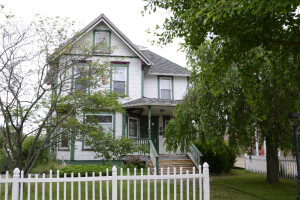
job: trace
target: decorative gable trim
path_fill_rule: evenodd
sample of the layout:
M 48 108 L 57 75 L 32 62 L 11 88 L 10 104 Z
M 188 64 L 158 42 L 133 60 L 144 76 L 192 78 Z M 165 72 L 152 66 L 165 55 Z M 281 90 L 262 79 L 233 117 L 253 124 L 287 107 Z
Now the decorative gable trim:
M 66 44 L 72 42 L 73 44 L 83 37 L 85 34 L 93 30 L 98 24 L 102 22 L 106 24 L 125 44 L 137 55 L 140 57 L 143 62 L 149 66 L 153 65 L 152 64 L 152 62 L 135 46 L 119 29 L 103 14 L 101 14 L 94 20 L 84 28 L 81 31 L 81 33 L 75 36 L 69 40 Z M 62 53 L 61 51 L 60 56 Z

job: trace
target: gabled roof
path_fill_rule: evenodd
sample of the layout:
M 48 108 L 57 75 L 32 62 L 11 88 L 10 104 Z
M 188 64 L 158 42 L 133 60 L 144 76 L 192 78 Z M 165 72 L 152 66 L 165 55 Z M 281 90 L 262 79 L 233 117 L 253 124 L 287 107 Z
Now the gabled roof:
M 150 67 L 148 71 L 148 75 L 156 75 L 179 76 L 190 76 L 190 71 L 183 67 L 147 49 L 147 48 L 136 45 L 124 34 L 120 30 L 103 14 L 101 14 L 85 27 L 77 34 L 60 47 L 61 48 L 69 44 L 77 41 L 90 31 L 100 23 L 102 22 L 106 24 L 125 44 L 127 44 L 130 49 L 139 56 L 144 63 Z
M 179 101 L 179 100 L 160 99 L 156 98 L 150 98 L 145 97 L 137 99 L 136 99 L 129 102 L 123 104 L 123 107 L 130 107 L 143 106 L 147 105 L 147 106 L 151 105 L 152 106 L 170 106 L 175 107 Z
M 190 71 L 183 67 L 159 55 L 158 55 L 151 51 L 142 49 L 143 54 L 152 62 L 152 66 L 150 68 L 148 72 L 149 75 L 162 75 L 181 76 L 190 76 Z
M 90 31 L 96 26 L 100 23 L 103 22 L 125 43 L 129 46 L 131 50 L 137 54 L 142 60 L 145 64 L 151 66 L 152 63 L 151 62 L 142 52 L 135 44 L 113 24 L 104 14 L 101 14 L 90 23 L 80 31 L 80 33 L 76 35 L 67 42 L 68 45 L 68 43 L 77 41 L 81 38 L 88 32 Z

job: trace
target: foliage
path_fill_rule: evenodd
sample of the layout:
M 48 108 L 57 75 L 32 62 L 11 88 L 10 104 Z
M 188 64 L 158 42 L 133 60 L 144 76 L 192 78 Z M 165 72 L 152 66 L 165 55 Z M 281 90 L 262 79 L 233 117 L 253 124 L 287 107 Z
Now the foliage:
M 228 173 L 233 167 L 236 160 L 237 152 L 236 150 L 224 142 L 220 144 L 219 145 L 218 150 L 215 150 L 212 146 L 202 143 L 199 139 L 195 144 L 200 151 L 203 155 L 202 160 L 203 158 L 203 162 L 205 162 L 209 163 L 209 168 L 211 173 L 220 174 L 224 173 Z
M 64 176 L 64 172 L 69 178 L 71 175 L 71 173 L 74 173 L 74 177 L 78 177 L 78 173 L 82 174 L 80 175 L 84 177 L 87 172 L 89 176 L 92 176 L 93 172 L 98 176 L 101 171 L 102 175 L 103 176 L 107 176 L 106 171 L 108 168 L 109 175 L 112 175 L 112 167 L 107 165 L 106 165 L 87 164 L 83 165 L 70 165 L 63 168 L 59 171 L 60 175 L 60 176 Z
M 72 145 L 78 140 L 82 138 L 80 134 L 87 128 L 83 120 L 76 118 L 76 113 L 88 113 L 92 114 L 96 112 L 123 112 L 122 106 L 118 100 L 125 96 L 104 90 L 99 90 L 102 86 L 101 77 L 108 77 L 112 71 L 106 66 L 110 63 L 107 59 L 93 58 L 96 46 L 91 41 L 75 40 L 81 34 L 75 32 L 75 22 L 60 17 L 52 18 L 38 16 L 32 21 L 26 24 L 14 16 L 7 17 L 4 11 L 0 10 L 0 18 L 5 20 L 0 20 L 0 107 L 0 114 L 4 122 L 4 147 L 8 161 L 13 168 L 17 167 L 24 170 L 25 175 L 29 173 L 45 150 L 51 147 L 60 145 L 62 138 L 67 138 Z M 30 136 L 30 146 L 26 137 Z
M 0 150 L 0 173 L 4 173 L 7 169 L 8 171 L 8 159 L 4 152 L 5 151 Z
M 34 136 L 27 136 L 22 144 L 22 149 L 23 149 L 22 153 L 23 163 L 25 163 L 26 159 L 27 159 L 30 147 L 33 145 L 35 138 Z M 49 149 L 43 149 L 37 161 L 37 163 L 44 163 L 48 162 L 49 156 Z M 36 151 L 42 143 L 44 141 L 40 137 L 36 144 Z
M 170 42 L 176 37 L 182 37 L 185 41 L 183 45 L 188 54 L 189 62 L 193 69 L 191 80 L 193 87 L 184 101 L 177 109 L 183 111 L 188 105 L 192 105 L 191 117 L 185 113 L 181 118 L 178 110 L 173 123 L 173 130 L 186 130 L 181 138 L 176 138 L 176 144 L 171 144 L 171 139 L 167 140 L 172 149 L 177 145 L 183 145 L 184 141 L 195 138 L 195 133 L 192 129 L 191 119 L 200 127 L 200 133 L 212 146 L 217 144 L 223 139 L 225 134 L 229 134 L 229 144 L 233 146 L 240 146 L 247 150 L 256 140 L 266 139 L 267 147 L 267 181 L 271 183 L 278 183 L 278 160 L 276 152 L 278 148 L 288 151 L 292 148 L 291 129 L 287 117 L 289 112 L 300 111 L 300 103 L 299 94 L 300 62 L 299 53 L 300 39 L 298 1 L 293 0 L 283 1 L 230 1 L 222 0 L 217 2 L 208 0 L 200 1 L 188 1 L 182 0 L 174 1 L 147 0 L 148 4 L 144 10 L 155 11 L 157 7 L 169 10 L 172 14 L 163 25 L 163 31 L 157 30 L 156 34 L 159 38 L 159 42 L 164 44 Z M 181 128 L 177 123 L 184 125 Z M 167 135 L 171 136 L 171 132 Z
M 41 174 L 46 173 L 44 174 L 49 174 L 49 171 L 52 170 L 54 174 L 55 172 L 56 174 L 56 171 L 61 169 L 65 167 L 65 165 L 60 164 L 50 161 L 49 162 L 43 163 L 37 163 L 33 169 L 32 169 L 31 173 L 34 174 Z
M 142 159 L 138 156 L 130 156 L 122 161 L 124 162 L 124 163 L 126 167 L 131 168 L 136 168 L 138 169 L 145 168 L 145 162 L 141 160 Z
M 135 141 L 133 139 L 124 137 L 125 136 L 118 137 L 114 137 L 113 134 L 109 133 L 104 133 L 99 132 L 99 128 L 98 130 L 94 130 L 90 132 L 87 132 L 88 138 L 87 136 L 84 140 L 85 144 L 89 146 L 96 153 L 95 157 L 97 158 L 101 158 L 107 161 L 110 160 L 120 160 L 124 157 L 131 153 L 133 153 L 144 149 L 143 146 L 135 145 Z

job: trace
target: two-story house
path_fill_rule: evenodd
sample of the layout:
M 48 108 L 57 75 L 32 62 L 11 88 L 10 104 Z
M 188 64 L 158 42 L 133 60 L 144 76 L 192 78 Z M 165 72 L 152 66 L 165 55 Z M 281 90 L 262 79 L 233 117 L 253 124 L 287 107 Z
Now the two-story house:
M 105 15 L 103 13 L 82 30 L 82 38 L 95 42 L 100 41 L 104 41 L 104 51 L 96 55 L 97 58 L 102 57 L 109 61 L 111 65 L 116 69 L 113 73 L 111 77 L 106 80 L 103 86 L 112 91 L 125 93 L 128 97 L 121 102 L 127 114 L 115 113 L 107 113 L 99 111 L 97 115 L 99 123 L 106 128 L 110 128 L 113 130 L 115 137 L 122 136 L 133 138 L 138 142 L 143 143 L 150 137 L 158 154 L 181 154 L 181 151 L 173 152 L 167 152 L 164 143 L 164 130 L 168 123 L 177 103 L 183 98 L 189 85 L 190 72 L 186 69 L 151 51 L 144 47 L 136 45 L 119 30 Z M 56 159 L 76 163 L 90 162 L 95 161 L 93 151 L 86 146 L 81 141 L 77 141 L 72 147 L 66 143 L 61 144 L 56 153 Z M 111 47 L 116 47 L 113 52 L 110 52 Z

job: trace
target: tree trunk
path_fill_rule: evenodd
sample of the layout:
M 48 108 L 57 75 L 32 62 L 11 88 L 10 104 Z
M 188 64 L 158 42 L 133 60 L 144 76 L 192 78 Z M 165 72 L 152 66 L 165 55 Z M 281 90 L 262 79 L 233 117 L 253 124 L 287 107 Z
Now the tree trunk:
M 279 170 L 278 151 L 278 143 L 277 138 L 274 138 L 274 134 L 272 138 L 272 136 L 266 136 L 266 147 L 267 153 L 266 151 L 267 161 L 267 182 L 271 184 L 278 183 L 279 183 Z

